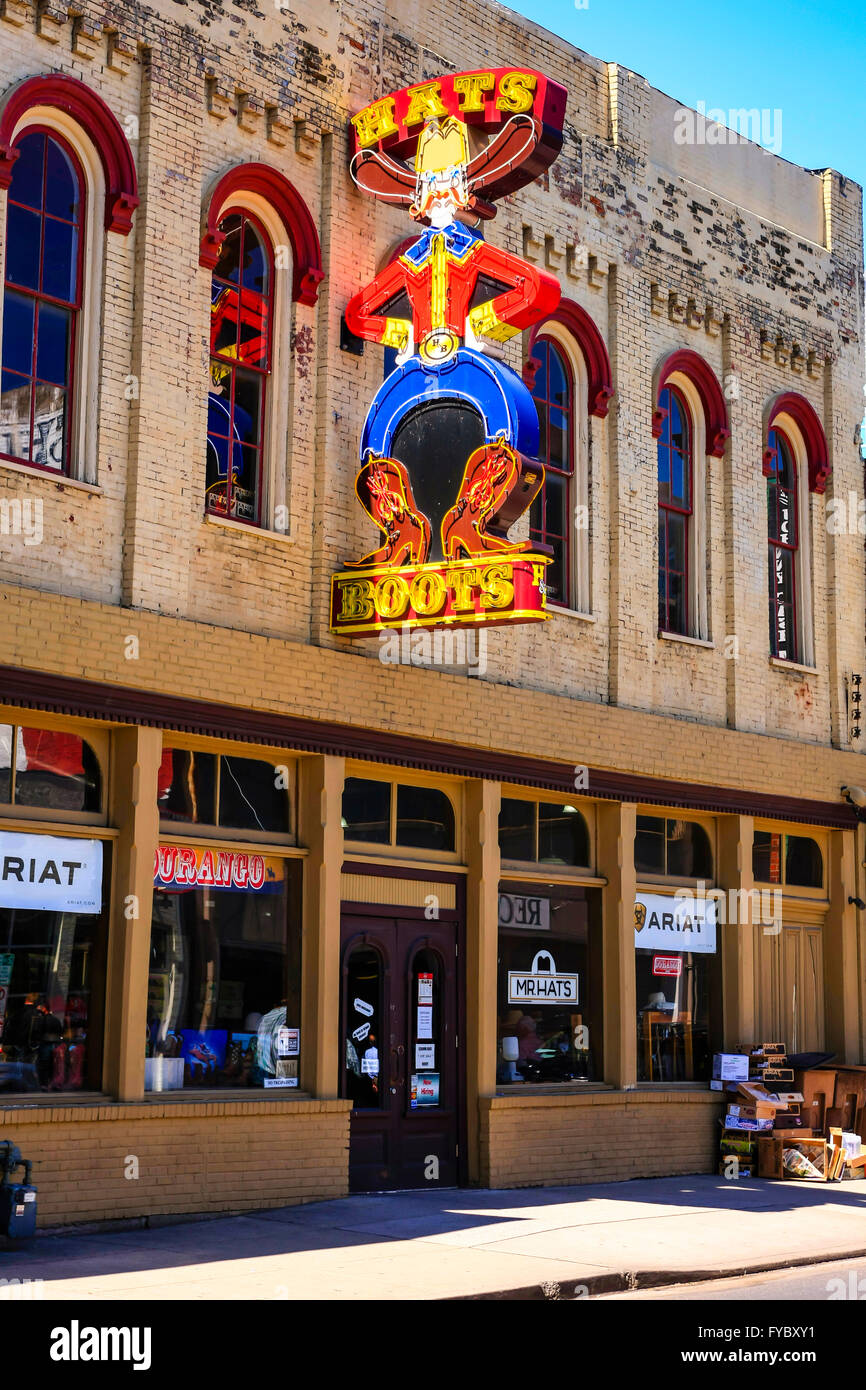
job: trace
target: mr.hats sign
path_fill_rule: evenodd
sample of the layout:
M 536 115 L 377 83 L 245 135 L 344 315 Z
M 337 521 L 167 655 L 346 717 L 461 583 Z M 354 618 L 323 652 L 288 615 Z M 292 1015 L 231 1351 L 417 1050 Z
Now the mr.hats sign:
M 529 972 L 512 970 L 508 971 L 508 1003 L 513 1004 L 550 1004 L 565 1003 L 576 1005 L 578 1001 L 578 974 L 557 972 L 553 957 L 549 951 L 538 951 L 534 957 Z
M 682 896 L 667 896 L 652 894 L 636 894 L 634 910 L 635 944 L 636 948 L 669 952 L 680 951 L 711 954 L 716 952 L 716 901 Z

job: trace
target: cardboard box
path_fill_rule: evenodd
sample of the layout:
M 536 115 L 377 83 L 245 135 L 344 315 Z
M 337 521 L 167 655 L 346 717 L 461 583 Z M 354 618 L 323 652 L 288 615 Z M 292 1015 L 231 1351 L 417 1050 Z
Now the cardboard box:
M 798 1138 L 782 1145 L 783 1165 L 783 1175 L 785 1179 L 805 1181 L 826 1181 L 828 1169 L 828 1143 L 822 1138 Z M 818 1172 L 814 1175 L 798 1173 L 791 1160 L 790 1155 L 792 1151 L 803 1155 Z
M 730 1080 L 734 1081 L 747 1080 L 749 1072 L 749 1058 L 742 1054 L 722 1054 L 714 1054 L 712 1075 L 714 1080 Z
M 771 1118 L 751 1118 L 734 1114 L 727 1114 L 724 1122 L 726 1130 L 745 1131 L 771 1131 L 773 1122 Z
M 767 1067 L 762 1073 L 762 1080 L 768 1085 L 772 1082 L 782 1083 L 793 1087 L 794 1081 L 794 1073 L 793 1069 L 785 1067 Z
M 766 1090 L 759 1082 L 742 1082 L 737 1085 L 738 1094 L 744 1098 L 746 1104 L 757 1106 L 761 1105 L 765 1107 L 764 1113 L 772 1115 L 778 1110 L 787 1108 L 780 1103 L 776 1095 Z

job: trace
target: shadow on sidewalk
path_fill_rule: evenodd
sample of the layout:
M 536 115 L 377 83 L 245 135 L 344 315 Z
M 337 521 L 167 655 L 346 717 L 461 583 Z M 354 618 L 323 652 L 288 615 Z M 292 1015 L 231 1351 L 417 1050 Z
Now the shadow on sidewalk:
M 496 1190 L 460 1189 L 364 1194 L 329 1201 L 133 1230 L 45 1235 L 23 1250 L 0 1249 L 0 1276 L 50 1280 L 81 1278 L 290 1254 L 466 1234 L 466 1246 L 519 1237 L 531 1222 L 535 1231 L 586 1228 L 588 1241 L 592 1227 L 699 1213 L 792 1213 L 822 1207 L 866 1217 L 866 1181 L 840 1184 L 810 1184 L 787 1181 L 735 1180 L 703 1174 L 687 1177 L 646 1179 L 573 1187 Z M 866 1249 L 866 1222 L 851 1221 L 851 1242 Z

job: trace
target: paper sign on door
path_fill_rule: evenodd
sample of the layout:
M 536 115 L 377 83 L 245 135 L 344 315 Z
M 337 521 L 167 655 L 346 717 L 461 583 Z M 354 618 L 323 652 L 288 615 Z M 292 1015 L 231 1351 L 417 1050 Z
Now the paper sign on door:
M 433 1070 L 435 1066 L 435 1043 L 416 1043 L 415 1050 L 415 1064 L 416 1070 L 420 1071 Z
M 416 1035 L 418 1039 L 432 1039 L 432 1018 L 433 1012 L 432 1005 L 419 1005 L 417 1011 L 417 1026 Z

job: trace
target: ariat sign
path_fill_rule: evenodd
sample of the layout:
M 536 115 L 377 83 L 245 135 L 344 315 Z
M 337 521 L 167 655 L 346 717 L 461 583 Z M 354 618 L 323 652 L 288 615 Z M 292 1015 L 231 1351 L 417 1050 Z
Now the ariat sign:
M 716 953 L 716 917 L 717 909 L 715 900 L 651 894 L 636 894 L 634 910 L 635 948 L 668 951 L 674 950 L 701 953 Z
M 101 912 L 102 880 L 102 845 L 101 841 L 0 832 L 0 907 L 94 914 Z

